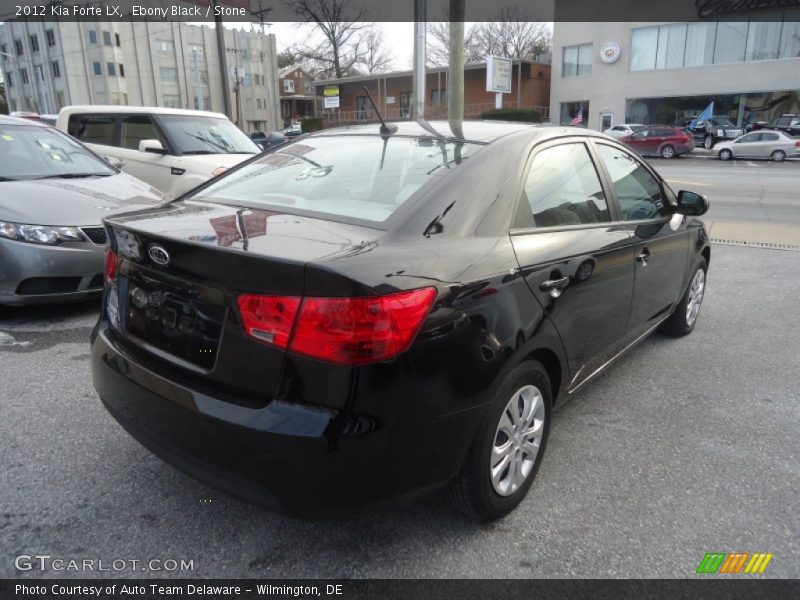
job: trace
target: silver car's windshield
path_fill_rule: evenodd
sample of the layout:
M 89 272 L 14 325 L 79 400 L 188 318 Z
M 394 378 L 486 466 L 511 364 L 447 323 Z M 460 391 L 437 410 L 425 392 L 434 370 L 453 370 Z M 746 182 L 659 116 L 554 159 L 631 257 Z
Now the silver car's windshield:
M 227 119 L 192 115 L 160 115 L 159 119 L 170 138 L 176 147 L 178 154 L 186 155 L 199 154 L 255 154 L 261 151 L 259 147 L 231 122 Z
M 455 143 L 451 141 L 397 137 L 384 140 L 377 136 L 331 136 L 312 138 L 284 145 L 275 152 L 269 153 L 225 176 L 197 192 L 194 199 L 275 210 L 290 213 L 336 216 L 378 223 L 385 221 L 418 190 L 434 177 L 449 172 L 473 154 L 477 146 L 470 143 Z
M 0 181 L 27 180 L 49 178 L 70 178 L 114 175 L 116 171 L 96 156 L 64 134 L 52 128 L 33 125 L 15 125 L 0 125 Z

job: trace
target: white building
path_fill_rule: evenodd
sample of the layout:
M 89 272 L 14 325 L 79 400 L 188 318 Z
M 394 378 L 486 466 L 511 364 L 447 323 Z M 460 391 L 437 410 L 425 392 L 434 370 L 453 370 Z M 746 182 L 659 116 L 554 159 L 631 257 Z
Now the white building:
M 682 23 L 606 22 L 577 23 L 557 22 L 554 26 L 554 46 L 551 91 L 551 122 L 567 124 L 581 114 L 584 126 L 599 130 L 625 122 L 650 124 L 681 125 L 702 111 L 714 100 L 714 114 L 728 116 L 739 125 L 767 120 L 780 113 L 800 111 L 800 11 L 737 15 L 736 20 Z
M 10 111 L 33 111 L 43 113 L 56 113 L 64 106 L 75 104 L 99 104 L 196 108 L 226 112 L 214 28 L 175 22 L 14 22 L 0 23 L 0 62 Z M 277 78 L 277 54 L 274 34 L 225 29 L 226 60 L 228 68 L 230 117 L 248 131 L 278 129 L 281 125 Z M 237 78 L 240 90 L 238 108 L 234 89 Z

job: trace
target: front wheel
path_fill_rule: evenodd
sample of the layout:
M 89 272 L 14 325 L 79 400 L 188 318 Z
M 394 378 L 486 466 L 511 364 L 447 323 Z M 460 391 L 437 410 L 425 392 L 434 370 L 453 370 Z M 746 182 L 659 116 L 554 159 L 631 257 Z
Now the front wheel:
M 714 143 L 714 137 L 711 135 L 707 135 L 704 139 L 704 147 L 709 150 L 713 147 Z
M 670 145 L 666 145 L 662 147 L 660 154 L 663 158 L 667 159 L 671 159 L 676 157 L 676 152 L 674 147 Z
M 728 149 L 722 149 L 718 154 L 719 159 L 723 160 L 724 161 L 728 161 L 732 159 L 733 157 L 732 151 Z
M 696 267 L 689 286 L 681 300 L 670 317 L 664 321 L 660 328 L 663 333 L 676 337 L 680 337 L 690 334 L 694 329 L 704 296 L 706 285 L 707 263 L 702 257 Z
M 772 160 L 776 162 L 781 162 L 785 160 L 786 158 L 786 153 L 781 150 L 775 150 L 771 155 Z
M 496 391 L 459 474 L 451 484 L 450 495 L 456 508 L 483 521 L 492 521 L 503 517 L 513 510 L 524 498 L 531 486 L 543 457 L 550 426 L 552 395 L 548 375 L 540 363 L 532 360 L 524 362 L 513 369 Z

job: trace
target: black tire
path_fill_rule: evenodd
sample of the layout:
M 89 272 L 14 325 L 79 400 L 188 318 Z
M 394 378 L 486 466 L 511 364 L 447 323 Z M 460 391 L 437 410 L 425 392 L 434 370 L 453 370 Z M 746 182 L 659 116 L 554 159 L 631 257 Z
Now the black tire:
M 670 317 L 663 322 L 659 329 L 661 332 L 674 337 L 681 337 L 690 334 L 693 330 L 697 322 L 697 314 L 690 323 L 687 319 L 687 310 L 692 292 L 692 286 L 698 271 L 702 270 L 703 274 L 703 292 L 705 292 L 705 282 L 707 270 L 707 264 L 705 258 L 701 257 L 693 272 L 686 290 L 683 296 Z M 698 313 L 702 305 L 702 298 L 699 306 Z
M 674 147 L 668 144 L 661 148 L 660 153 L 663 158 L 668 159 L 677 158 L 677 154 Z
M 709 134 L 704 138 L 704 142 L 703 144 L 704 148 L 709 149 L 713 148 L 715 141 L 713 135 Z
M 775 162 L 783 162 L 786 158 L 786 153 L 781 150 L 774 150 L 771 155 L 771 159 Z
M 450 499 L 455 508 L 484 522 L 500 519 L 513 510 L 523 499 L 532 485 L 544 454 L 549 433 L 552 408 L 552 393 L 549 378 L 541 363 L 528 359 L 513 369 L 495 391 L 493 398 L 473 441 L 459 474 L 450 485 L 449 491 Z M 540 446 L 532 467 L 525 480 L 516 491 L 506 496 L 500 495 L 493 486 L 489 471 L 491 454 L 499 422 L 510 400 L 519 390 L 528 385 L 534 386 L 540 391 L 544 409 L 544 421 Z
M 727 149 L 722 149 L 718 154 L 718 158 L 724 161 L 728 161 L 732 160 L 733 156 L 733 154 L 731 150 Z

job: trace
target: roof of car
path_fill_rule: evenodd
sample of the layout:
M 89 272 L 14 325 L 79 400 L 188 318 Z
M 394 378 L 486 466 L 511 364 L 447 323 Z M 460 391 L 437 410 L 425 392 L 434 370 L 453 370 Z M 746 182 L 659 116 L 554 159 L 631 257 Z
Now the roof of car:
M 455 135 L 450 127 L 448 121 L 402 121 L 391 123 L 399 128 L 393 135 L 415 137 L 429 137 L 451 139 L 462 139 L 466 141 L 482 143 L 489 143 L 512 134 L 524 131 L 535 131 L 543 137 L 552 137 L 570 132 L 585 135 L 601 136 L 601 134 L 588 129 L 555 125 L 543 125 L 519 122 L 464 120 L 462 126 L 463 135 Z M 315 132 L 313 136 L 342 135 L 346 134 L 365 135 L 379 135 L 379 123 L 370 123 L 338 127 Z
M 45 123 L 29 119 L 0 115 L 0 125 L 26 125 L 33 126 L 50 127 Z
M 110 105 L 75 105 L 64 107 L 59 114 L 66 112 L 73 113 L 117 113 L 140 114 L 160 114 L 181 115 L 202 116 L 227 119 L 226 115 L 214 112 L 184 109 L 158 107 L 136 106 Z

